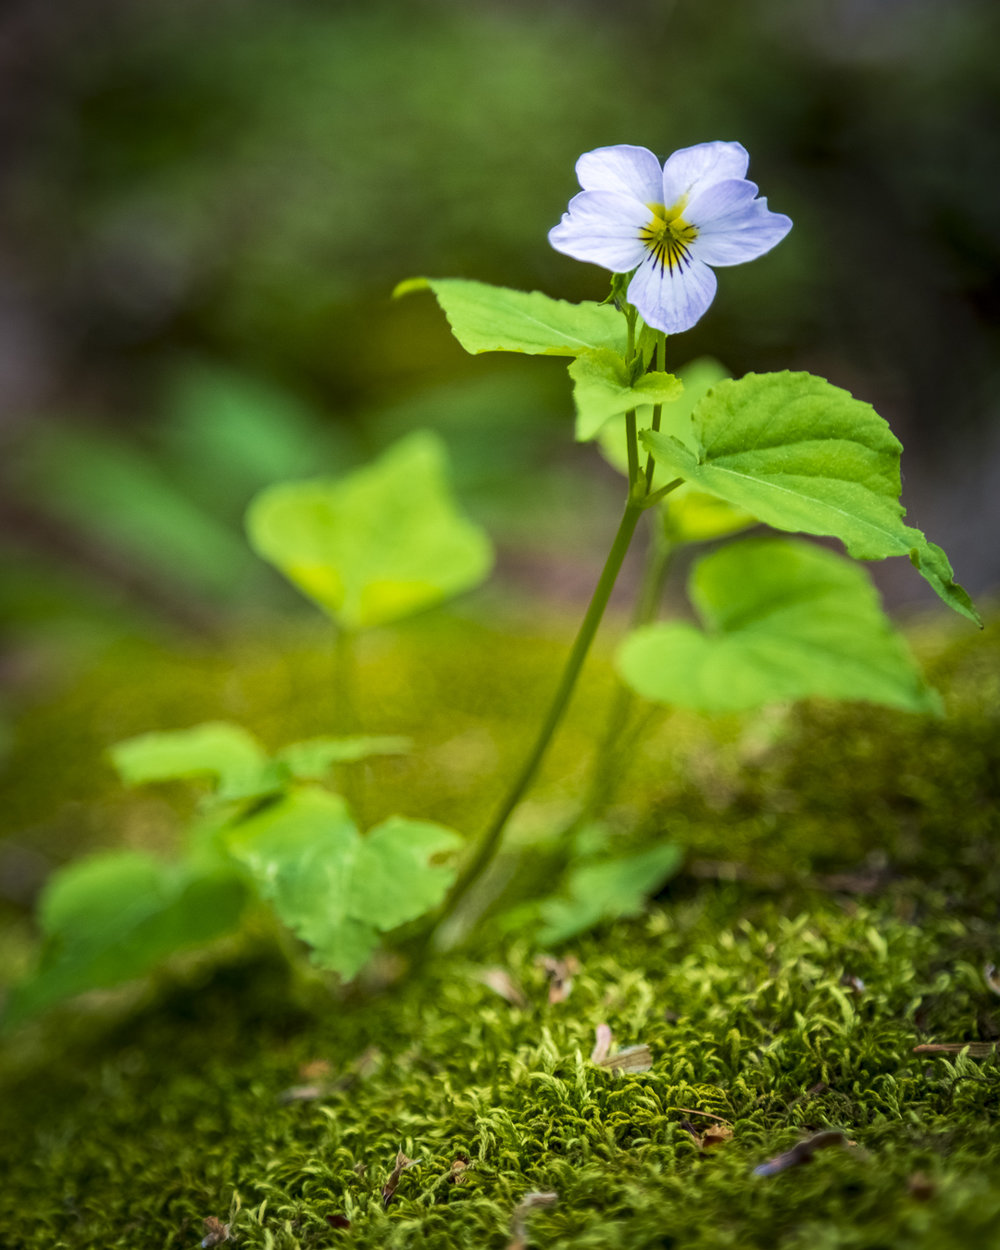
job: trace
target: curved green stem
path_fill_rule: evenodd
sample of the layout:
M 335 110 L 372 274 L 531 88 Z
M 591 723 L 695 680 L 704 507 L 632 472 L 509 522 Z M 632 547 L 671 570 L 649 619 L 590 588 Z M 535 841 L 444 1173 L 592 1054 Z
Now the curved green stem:
M 444 905 L 443 915 L 450 915 L 492 860 L 508 820 L 532 782 L 571 698 L 576 682 L 602 618 L 640 516 L 643 510 L 630 501 L 626 507 L 609 554 L 568 658 L 548 712 L 533 746 L 473 855 L 459 875 Z

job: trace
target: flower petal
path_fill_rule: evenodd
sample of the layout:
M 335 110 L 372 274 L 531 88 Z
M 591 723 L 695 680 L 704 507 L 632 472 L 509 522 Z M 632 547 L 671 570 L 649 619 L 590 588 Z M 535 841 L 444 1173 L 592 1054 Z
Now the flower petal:
M 557 250 L 578 260 L 596 263 L 616 273 L 624 273 L 636 267 L 648 253 L 638 233 L 650 218 L 649 209 L 635 198 L 611 192 L 585 191 L 574 197 L 560 223 L 549 232 L 549 242 Z
M 636 272 L 629 285 L 627 297 L 650 326 L 670 334 L 679 333 L 692 327 L 707 310 L 715 294 L 717 283 L 713 271 L 698 260 L 690 257 L 683 267 L 664 268 L 651 257 Z
M 669 157 L 664 166 L 662 176 L 663 203 L 670 207 L 686 196 L 690 200 L 715 182 L 745 178 L 749 162 L 749 155 L 740 143 L 716 141 L 678 150 Z
M 576 173 L 581 186 L 587 191 L 607 191 L 632 196 L 645 204 L 658 203 L 662 192 L 662 174 L 660 161 L 652 152 L 643 147 L 628 145 L 617 145 L 597 149 L 581 156 L 576 165 Z
M 691 255 L 704 263 L 719 266 L 734 265 L 755 259 L 770 250 L 786 236 L 792 226 L 791 218 L 768 210 L 766 199 L 748 199 L 738 187 L 753 187 L 752 183 L 722 183 L 698 197 L 697 202 L 692 202 L 692 218 L 697 222 L 699 233 L 690 246 Z M 695 217 L 695 209 L 706 216 Z

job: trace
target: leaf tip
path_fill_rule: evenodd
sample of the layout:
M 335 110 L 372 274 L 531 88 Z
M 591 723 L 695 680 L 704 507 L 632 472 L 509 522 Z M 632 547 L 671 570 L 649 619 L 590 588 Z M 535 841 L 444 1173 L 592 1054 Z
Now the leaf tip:
M 432 289 L 429 279 L 422 277 L 416 277 L 403 280 L 396 285 L 392 292 L 392 299 L 398 299 L 414 292 Z

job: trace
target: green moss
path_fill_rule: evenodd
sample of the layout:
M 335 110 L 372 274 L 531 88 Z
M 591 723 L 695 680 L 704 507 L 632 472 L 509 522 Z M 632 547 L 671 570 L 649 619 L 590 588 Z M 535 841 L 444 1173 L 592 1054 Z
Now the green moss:
M 1000 1211 L 997 1059 L 914 1054 L 919 1041 L 990 1041 L 1000 1035 L 1000 1005 L 980 971 L 997 953 L 997 643 L 927 635 L 920 643 L 949 700 L 950 719 L 935 723 L 872 709 L 809 705 L 767 720 L 706 723 L 668 715 L 654 736 L 677 754 L 639 752 L 620 789 L 614 818 L 685 842 L 690 865 L 645 918 L 600 929 L 572 945 L 581 967 L 566 1002 L 551 1004 L 532 944 L 484 931 L 472 947 L 378 991 L 378 977 L 400 971 L 391 960 L 362 986 L 340 991 L 287 959 L 263 932 L 173 964 L 150 983 L 64 1007 L 10 1040 L 0 1060 L 0 1244 L 20 1247 L 197 1246 L 206 1216 L 231 1221 L 241 1247 L 506 1247 L 514 1209 L 527 1191 L 556 1191 L 560 1202 L 528 1217 L 532 1245 L 569 1247 L 920 1248 L 991 1245 Z M 365 792 L 372 819 L 398 807 L 473 828 L 498 789 L 560 644 L 542 637 L 517 648 L 485 630 L 453 622 L 374 640 L 366 660 L 371 731 L 415 734 L 426 746 L 410 760 L 370 765 Z M 277 662 L 253 647 L 197 668 L 183 656 L 137 683 L 132 665 L 107 664 L 70 693 L 68 729 L 96 757 L 106 738 L 217 715 L 239 717 L 272 745 L 330 727 L 314 692 L 329 658 L 308 641 Z M 585 745 L 610 683 L 599 661 L 522 826 L 542 826 L 568 809 L 584 771 Z M 87 775 L 87 791 L 34 797 L 38 822 L 70 831 L 67 797 L 92 831 L 106 815 L 129 822 L 155 801 L 165 830 L 190 801 L 179 790 L 112 798 Z M 587 1061 L 599 1022 L 610 1023 L 618 1046 L 648 1043 L 654 1064 L 647 1074 L 617 1076 Z M 763 1179 L 752 1168 L 809 1133 L 839 1128 L 856 1146 L 821 1151 L 810 1164 Z M 685 1126 L 700 1110 L 730 1122 L 733 1139 L 703 1154 Z M 487 965 L 503 965 L 523 989 L 529 1006 L 512 1007 L 478 979 Z M 316 1059 L 330 1064 L 322 1097 L 288 1102 L 281 1097 Z M 413 1159 L 388 1210 L 380 1195 L 400 1148 Z M 24 721 L 20 751 L 58 720 L 55 706 Z M 455 1158 L 468 1158 L 463 1184 L 448 1178 Z M 337 1213 L 352 1220 L 349 1232 L 327 1223 Z

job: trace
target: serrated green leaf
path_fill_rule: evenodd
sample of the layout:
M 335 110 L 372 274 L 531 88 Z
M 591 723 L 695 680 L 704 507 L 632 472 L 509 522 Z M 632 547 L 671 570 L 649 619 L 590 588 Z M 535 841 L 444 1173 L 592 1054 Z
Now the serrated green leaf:
M 343 478 L 283 483 L 267 489 L 255 498 L 247 514 L 248 535 L 255 550 L 340 624 L 353 631 L 399 620 L 476 586 L 487 577 L 492 565 L 492 546 L 483 531 L 459 513 L 446 481 L 446 451 L 439 437 L 427 431 L 419 431 L 399 441 L 373 463 Z
M 3 1022 L 7 1028 L 63 999 L 91 989 L 106 988 L 143 975 L 166 957 L 182 949 L 200 945 L 237 927 L 247 898 L 245 886 L 231 870 L 166 864 L 142 852 L 120 851 L 96 855 L 71 864 L 54 875 L 43 894 L 38 911 L 45 940 L 38 972 L 12 990 Z
M 678 544 L 708 541 L 738 532 L 755 523 L 755 518 L 745 510 L 734 506 L 718 496 L 699 489 L 688 482 L 675 490 L 660 503 L 660 510 L 667 537 L 671 543 Z M 715 384 L 730 376 L 718 361 L 706 356 L 690 362 L 676 370 L 684 389 L 678 398 L 662 406 L 660 431 L 674 436 L 694 447 L 695 443 L 691 415 L 696 405 Z M 629 473 L 624 422 L 609 421 L 600 430 L 597 439 L 602 456 L 625 476 Z M 653 409 L 646 407 L 638 410 L 637 425 L 640 430 L 649 427 Z
M 276 754 L 276 760 L 287 768 L 293 777 L 300 780 L 319 780 L 325 777 L 335 764 L 361 761 L 372 756 L 406 754 L 412 749 L 412 740 L 404 737 L 386 736 L 360 736 L 319 737 L 287 745 Z
M 584 441 L 592 440 L 609 420 L 644 405 L 664 404 L 677 399 L 683 390 L 683 382 L 670 373 L 656 372 L 643 374 L 633 382 L 624 358 L 620 353 L 605 349 L 580 352 L 568 369 L 573 382 L 573 394 L 576 411 L 576 440 Z
M 584 351 L 603 348 L 624 354 L 627 346 L 627 327 L 624 317 L 610 305 L 587 302 L 576 304 L 552 298 L 540 292 L 523 292 L 468 280 L 415 278 L 398 284 L 393 295 L 398 296 L 425 289 L 432 291 L 446 316 L 453 333 L 465 350 L 473 354 L 491 351 L 504 351 L 540 355 L 575 356 Z
M 659 623 L 638 629 L 627 638 L 618 652 L 617 666 L 625 682 L 648 699 L 706 712 L 744 711 L 779 701 L 816 696 L 863 700 L 917 712 L 940 712 L 940 697 L 927 686 L 905 642 L 881 610 L 877 593 L 864 570 L 842 557 L 808 543 L 770 538 L 745 540 L 727 546 L 701 559 L 692 570 L 689 592 L 705 630 L 681 623 Z
M 568 898 L 557 897 L 545 900 L 539 909 L 544 925 L 538 936 L 543 943 L 561 942 L 603 921 L 641 913 L 646 901 L 679 867 L 683 857 L 680 847 L 673 844 L 663 844 L 638 854 L 582 864 L 571 871 L 567 881 Z
M 130 786 L 209 775 L 216 779 L 218 796 L 222 799 L 246 798 L 269 793 L 281 788 L 286 774 L 270 761 L 259 742 L 242 727 L 225 722 L 208 722 L 188 729 L 148 733 L 118 743 L 109 750 L 110 757 L 124 783 Z
M 361 837 L 343 798 L 312 788 L 299 791 L 235 826 L 227 837 L 231 855 L 249 870 L 261 894 L 272 903 L 281 920 L 313 948 L 314 961 L 350 979 L 360 970 L 376 946 L 379 934 L 420 915 L 441 902 L 455 874 L 451 868 L 429 862 L 431 857 L 459 845 L 460 837 L 444 827 L 394 817 Z
M 667 433 L 643 432 L 642 442 L 671 474 L 676 474 L 742 508 L 777 529 L 838 537 L 856 559 L 877 559 L 905 554 L 950 607 L 977 623 L 982 623 L 966 592 L 954 582 L 946 555 L 918 530 L 904 525 L 905 511 L 900 504 L 899 442 L 870 405 L 810 374 L 782 372 L 721 382 L 698 404 L 693 414 L 694 449 Z

